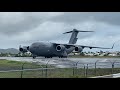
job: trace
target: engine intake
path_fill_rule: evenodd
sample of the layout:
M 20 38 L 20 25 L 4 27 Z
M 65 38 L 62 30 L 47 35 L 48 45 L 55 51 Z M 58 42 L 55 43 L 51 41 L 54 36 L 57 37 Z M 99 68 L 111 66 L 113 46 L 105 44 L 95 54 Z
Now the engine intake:
M 82 52 L 83 48 L 81 47 L 75 47 L 75 51 L 78 52 Z
M 23 53 L 28 51 L 29 50 L 29 46 L 25 46 L 21 47 L 20 45 L 19 50 L 19 51 L 23 52 Z
M 56 50 L 59 51 L 63 51 L 65 48 L 66 47 L 62 45 L 58 45 L 57 47 L 56 45 Z

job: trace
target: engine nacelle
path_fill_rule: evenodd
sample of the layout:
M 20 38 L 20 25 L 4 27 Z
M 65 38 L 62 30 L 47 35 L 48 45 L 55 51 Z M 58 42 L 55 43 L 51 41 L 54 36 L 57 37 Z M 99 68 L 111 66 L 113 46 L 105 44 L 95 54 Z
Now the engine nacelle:
M 75 51 L 78 52 L 82 52 L 83 48 L 81 47 L 75 47 Z
M 24 52 L 22 53 L 28 52 L 29 48 L 29 46 L 22 46 L 24 47 L 19 47 L 19 51 Z
M 65 46 L 63 45 L 58 45 L 57 47 L 56 45 L 56 50 L 59 51 L 64 51 L 65 50 Z

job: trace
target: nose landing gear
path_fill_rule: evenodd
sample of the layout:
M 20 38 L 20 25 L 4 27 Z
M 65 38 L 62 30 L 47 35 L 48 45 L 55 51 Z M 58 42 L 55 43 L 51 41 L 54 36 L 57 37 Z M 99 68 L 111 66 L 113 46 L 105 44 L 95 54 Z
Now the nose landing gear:
M 33 55 L 33 59 L 37 58 L 36 57 L 36 55 Z

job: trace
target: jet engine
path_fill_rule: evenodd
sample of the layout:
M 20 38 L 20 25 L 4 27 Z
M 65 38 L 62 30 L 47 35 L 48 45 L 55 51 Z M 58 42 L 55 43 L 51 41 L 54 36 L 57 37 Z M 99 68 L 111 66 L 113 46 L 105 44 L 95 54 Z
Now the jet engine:
M 75 47 L 75 51 L 78 52 L 82 52 L 83 48 L 84 47 L 77 47 L 79 46 Z
M 56 46 L 56 48 L 57 51 L 61 51 L 65 50 L 65 46 L 63 45 L 60 45 Z
M 22 53 L 28 52 L 29 48 L 29 46 L 25 46 L 21 47 L 20 45 L 19 50 L 19 51 L 24 52 Z

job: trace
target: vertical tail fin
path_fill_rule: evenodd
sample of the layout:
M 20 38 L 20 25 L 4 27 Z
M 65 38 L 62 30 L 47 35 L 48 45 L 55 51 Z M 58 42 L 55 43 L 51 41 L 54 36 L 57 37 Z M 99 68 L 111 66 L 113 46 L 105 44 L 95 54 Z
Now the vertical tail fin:
M 80 31 L 76 29 L 73 29 L 73 31 L 71 31 L 63 33 L 63 34 L 72 33 L 71 37 L 69 41 L 69 44 L 75 44 L 76 43 L 78 38 L 77 37 L 78 33 L 81 32 L 94 32 L 92 31 Z

